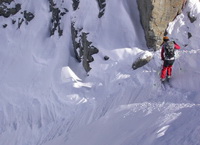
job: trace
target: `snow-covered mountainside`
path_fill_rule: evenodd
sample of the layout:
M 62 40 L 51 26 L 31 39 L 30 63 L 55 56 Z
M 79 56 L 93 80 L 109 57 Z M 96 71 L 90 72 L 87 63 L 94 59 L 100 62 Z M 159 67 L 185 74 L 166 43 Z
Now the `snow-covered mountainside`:
M 160 58 L 160 51 L 154 52 L 149 51 L 145 44 L 144 32 L 140 23 L 136 0 L 106 0 L 106 9 L 100 10 L 96 1 L 87 0 L 77 1 L 79 5 L 75 12 L 71 1 L 56 0 L 53 8 L 48 5 L 53 1 L 39 0 L 17 0 L 10 3 L 9 7 L 13 7 L 16 3 L 21 3 L 21 9 L 16 14 L 6 18 L 0 16 L 0 42 L 1 46 L 0 53 L 0 145 L 200 145 L 200 66 L 199 62 L 200 50 L 200 28 L 200 0 L 189 0 L 181 13 L 168 27 L 168 36 L 179 44 L 183 48 L 176 52 L 176 59 L 173 69 L 173 76 L 169 84 L 164 85 L 160 83 L 159 75 L 162 65 Z M 98 48 L 99 52 L 93 55 L 94 61 L 90 63 L 91 69 L 87 74 L 82 65 L 75 58 L 71 36 L 71 27 L 72 21 L 76 29 L 80 29 L 80 33 L 88 33 L 87 38 L 94 46 Z M 146 65 L 135 70 L 132 69 L 132 63 L 140 57 L 146 57 L 153 56 L 152 60 Z M 12 20 L 21 21 L 25 9 L 35 16 L 30 22 L 23 22 L 20 26 Z M 51 21 L 52 13 L 49 8 L 56 9 L 58 6 L 63 12 L 62 19 Z M 56 30 L 50 29 L 55 23 L 60 23 Z M 99 19 L 101 11 L 105 12 Z M 104 60 L 105 55 L 110 59 Z

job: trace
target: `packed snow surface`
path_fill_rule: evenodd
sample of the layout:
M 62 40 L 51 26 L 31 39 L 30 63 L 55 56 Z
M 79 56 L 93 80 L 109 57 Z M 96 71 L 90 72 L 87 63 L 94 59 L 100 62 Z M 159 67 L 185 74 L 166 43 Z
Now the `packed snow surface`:
M 59 37 L 57 33 L 53 36 L 49 37 L 49 32 L 48 28 L 51 16 L 48 1 L 42 0 L 16 0 L 21 3 L 23 8 L 34 13 L 35 17 L 27 26 L 24 22 L 19 30 L 17 26 L 12 24 L 12 19 L 16 19 L 22 15 L 19 13 L 9 18 L 0 17 L 0 25 L 7 24 L 6 28 L 0 28 L 0 105 L 0 145 L 200 145 L 200 65 L 199 61 L 200 55 L 200 4 L 199 0 L 189 0 L 181 13 L 168 27 L 169 37 L 174 40 L 180 45 L 182 49 L 176 52 L 176 59 L 173 69 L 173 76 L 169 84 L 161 85 L 159 76 L 162 65 L 160 58 L 160 51 L 154 52 L 149 51 L 145 44 L 144 33 L 140 23 L 136 0 L 107 0 L 105 13 L 101 19 L 97 18 L 99 10 L 96 1 L 86 0 L 80 1 L 79 7 L 76 12 L 71 8 L 72 1 L 56 1 L 57 7 L 66 7 L 69 11 L 62 19 L 63 36 Z M 71 38 L 71 21 L 75 22 L 75 28 L 83 28 L 82 32 L 89 32 L 88 39 L 99 49 L 99 53 L 93 55 L 95 61 L 91 63 L 92 70 L 88 73 L 84 71 L 82 64 L 77 62 L 74 57 Z M 146 65 L 134 71 L 131 67 L 134 61 L 141 57 L 153 56 L 153 59 Z M 188 11 L 192 17 L 198 18 L 192 23 L 188 17 Z M 105 61 L 103 56 L 109 56 L 109 60 Z M 188 39 L 188 33 L 192 33 L 192 37 Z

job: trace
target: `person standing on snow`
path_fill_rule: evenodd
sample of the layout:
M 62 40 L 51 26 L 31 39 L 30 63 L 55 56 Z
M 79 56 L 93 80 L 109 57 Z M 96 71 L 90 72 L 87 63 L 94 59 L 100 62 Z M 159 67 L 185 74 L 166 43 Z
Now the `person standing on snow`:
M 164 81 L 166 78 L 166 73 L 167 75 L 168 80 L 170 77 L 171 79 L 172 71 L 172 66 L 175 60 L 175 49 L 178 49 L 176 50 L 180 49 L 180 46 L 178 44 L 177 45 L 175 41 L 169 41 L 169 37 L 165 36 L 163 37 L 163 41 L 161 53 L 161 59 L 164 61 L 163 66 L 161 73 L 161 81 Z

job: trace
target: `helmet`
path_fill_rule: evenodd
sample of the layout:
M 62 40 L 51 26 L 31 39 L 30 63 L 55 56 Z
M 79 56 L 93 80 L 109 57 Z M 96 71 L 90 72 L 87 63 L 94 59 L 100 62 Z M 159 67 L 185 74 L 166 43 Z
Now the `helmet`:
M 165 36 L 163 37 L 163 41 L 168 41 L 169 39 L 169 37 Z

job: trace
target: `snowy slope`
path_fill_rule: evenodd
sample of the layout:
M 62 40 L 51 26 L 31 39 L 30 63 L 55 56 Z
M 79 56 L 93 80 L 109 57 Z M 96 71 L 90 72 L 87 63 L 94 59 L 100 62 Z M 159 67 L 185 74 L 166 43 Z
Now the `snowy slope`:
M 11 24 L 11 19 L 20 17 L 20 13 L 7 19 L 1 17 L 1 24 L 7 23 L 8 27 L 5 29 L 1 28 L 0 43 L 1 43 L 0 56 L 0 93 L 1 100 L 0 103 L 0 144 L 15 145 L 39 144 L 51 137 L 51 130 L 62 126 L 62 122 L 70 117 L 74 109 L 69 110 L 71 104 L 66 97 L 67 95 L 73 93 L 67 90 L 67 84 L 62 84 L 60 75 L 62 67 L 67 65 L 70 57 L 70 53 L 68 49 L 70 42 L 66 35 L 70 33 L 70 28 L 65 27 L 65 37 L 61 38 L 55 37 L 50 39 L 48 32 L 48 27 L 50 19 L 49 6 L 46 0 L 41 1 L 17 1 L 22 3 L 22 8 L 24 7 L 29 11 L 34 12 L 35 18 L 27 25 L 23 24 L 20 29 Z M 66 21 L 66 26 L 70 25 L 69 21 Z M 69 16 L 66 16 L 65 20 L 69 19 Z M 72 87 L 73 83 L 71 83 L 69 90 Z
M 35 13 L 35 18 L 31 21 L 29 25 L 23 25 L 19 30 L 11 24 L 11 19 L 0 18 L 0 24 L 8 23 L 7 29 L 1 28 L 0 41 L 1 45 L 0 56 L 0 145 L 97 145 L 181 145 L 200 145 L 200 120 L 199 116 L 200 108 L 200 87 L 199 52 L 200 41 L 199 43 L 200 7 L 200 2 L 197 0 L 189 0 L 182 14 L 175 19 L 168 27 L 169 36 L 177 41 L 183 47 L 177 54 L 177 59 L 174 65 L 173 78 L 171 82 L 172 88 L 167 84 L 165 88 L 160 84 L 159 77 L 162 62 L 160 60 L 160 52 L 151 52 L 154 56 L 153 60 L 145 66 L 136 70 L 131 69 L 132 62 L 141 55 L 147 52 L 142 28 L 139 21 L 139 15 L 135 0 L 111 0 L 107 1 L 105 16 L 98 20 L 98 8 L 95 1 L 87 0 L 81 1 L 77 11 L 72 11 L 71 5 L 71 1 L 63 2 L 57 0 L 57 6 L 65 6 L 70 10 L 64 17 L 62 24 L 64 31 L 62 37 L 55 36 L 49 37 L 47 28 L 49 24 L 50 16 L 48 3 L 44 0 L 40 1 L 32 1 L 18 0 L 26 9 Z M 84 71 L 81 65 L 76 62 L 73 57 L 70 30 L 71 20 L 75 21 L 75 27 L 83 27 L 83 31 L 91 33 L 87 37 L 99 48 L 100 52 L 94 55 L 95 60 L 91 65 L 92 69 L 87 75 Z M 192 24 L 186 15 L 188 11 L 198 19 Z M 188 39 L 187 35 L 188 31 L 192 34 L 192 38 Z M 111 58 L 107 61 L 102 58 L 106 55 Z M 16 17 L 21 14 L 17 14 L 10 18 Z

